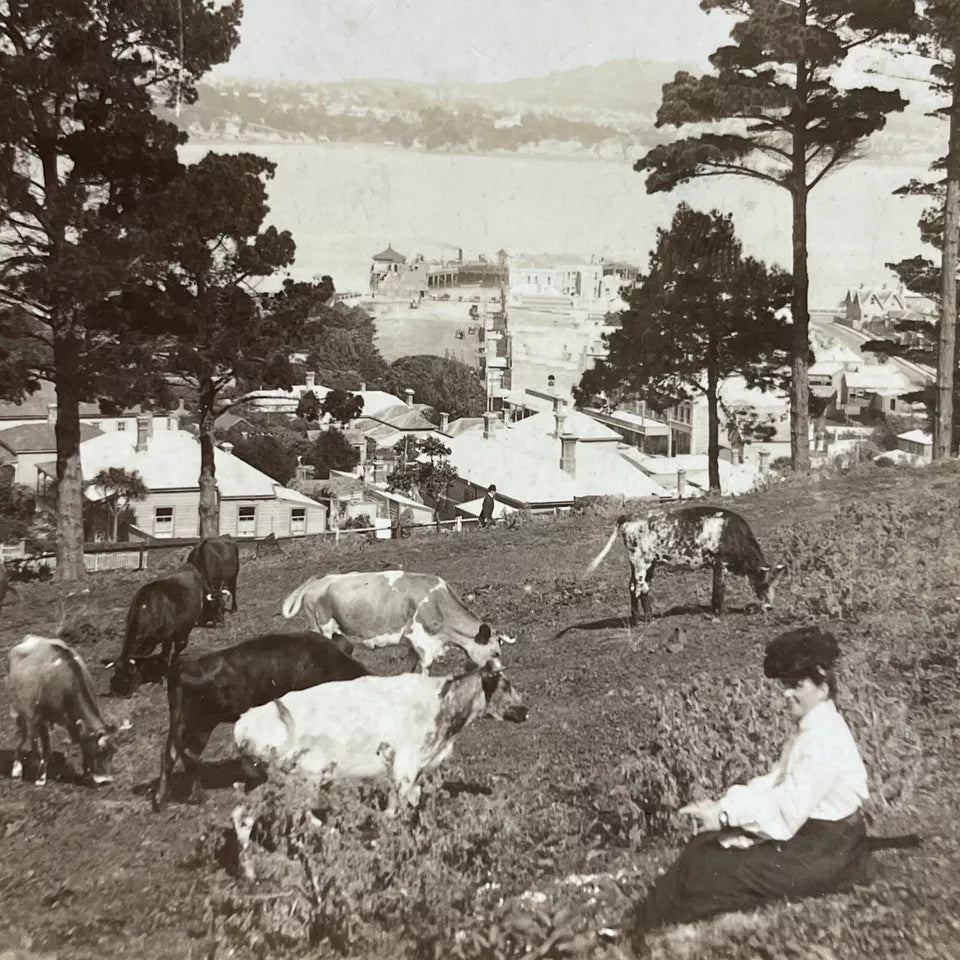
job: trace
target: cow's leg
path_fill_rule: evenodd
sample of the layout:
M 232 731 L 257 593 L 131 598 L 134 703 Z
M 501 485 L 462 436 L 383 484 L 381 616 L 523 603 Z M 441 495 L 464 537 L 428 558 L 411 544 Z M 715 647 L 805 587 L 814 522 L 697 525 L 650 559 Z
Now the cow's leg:
M 722 615 L 725 611 L 725 592 L 724 565 L 721 560 L 717 559 L 713 563 L 713 573 L 712 596 L 711 604 L 712 610 L 715 615 Z
M 408 633 L 404 633 L 401 639 L 401 645 L 406 644 L 408 651 L 408 655 L 407 664 L 405 672 L 418 672 L 425 675 L 428 671 L 428 666 L 422 653 L 416 646 Z
M 22 780 L 24 767 L 23 758 L 27 752 L 27 747 L 29 742 L 31 751 L 35 750 L 35 736 L 31 737 L 27 722 L 23 716 L 18 715 L 16 719 L 20 738 L 16 747 L 13 765 L 11 769 L 11 778 Z
M 215 727 L 204 726 L 195 728 L 186 733 L 183 739 L 183 748 L 182 759 L 190 787 L 189 801 L 201 804 L 205 801 L 205 793 L 200 782 L 201 756 Z
M 51 750 L 49 728 L 46 723 L 40 722 L 37 727 L 37 731 L 39 735 L 41 747 L 41 756 L 35 781 L 36 786 L 44 786 L 47 781 L 47 770 L 49 758 Z
M 630 625 L 635 627 L 638 623 L 639 617 L 639 582 L 636 573 L 636 567 L 631 563 L 630 576 L 628 589 L 629 590 L 631 610 L 630 617 Z
M 643 577 L 639 584 L 640 600 L 643 609 L 645 622 L 650 622 L 653 614 L 652 605 L 649 594 L 650 586 L 654 572 L 655 564 L 651 562 L 647 567 Z
M 232 601 L 231 606 L 231 612 L 237 612 L 238 608 L 237 601 L 237 579 L 235 576 L 228 584 L 228 588 L 230 592 Z

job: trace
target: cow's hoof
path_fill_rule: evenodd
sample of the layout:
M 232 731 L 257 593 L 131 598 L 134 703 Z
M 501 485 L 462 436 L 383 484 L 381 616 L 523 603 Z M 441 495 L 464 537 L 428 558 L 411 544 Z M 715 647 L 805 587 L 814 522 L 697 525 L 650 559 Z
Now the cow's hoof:
M 14 779 L 18 779 L 22 780 L 23 774 L 23 765 L 21 761 L 15 760 L 11 769 L 10 777 Z

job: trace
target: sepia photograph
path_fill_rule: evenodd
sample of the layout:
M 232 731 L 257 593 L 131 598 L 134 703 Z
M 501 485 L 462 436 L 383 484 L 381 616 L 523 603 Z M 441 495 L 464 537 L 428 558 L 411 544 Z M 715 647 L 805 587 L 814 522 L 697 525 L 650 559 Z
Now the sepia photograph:
M 960 0 L 340 0 L 0 0 L 0 960 L 960 960 L 960 377 L 956 344 L 960 247 Z

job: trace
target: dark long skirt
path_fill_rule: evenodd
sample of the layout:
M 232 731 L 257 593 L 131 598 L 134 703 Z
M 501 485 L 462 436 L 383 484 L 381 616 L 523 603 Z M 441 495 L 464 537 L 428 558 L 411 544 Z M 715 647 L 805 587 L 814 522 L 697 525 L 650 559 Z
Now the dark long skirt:
M 765 841 L 744 849 L 725 849 L 719 845 L 720 832 L 702 833 L 691 840 L 671 868 L 654 882 L 643 901 L 637 905 L 634 917 L 635 931 L 638 935 L 663 925 L 689 922 L 721 913 L 752 908 L 775 899 L 810 897 L 843 890 L 868 879 L 869 846 L 862 817 L 857 814 L 840 821 L 809 820 L 789 841 Z

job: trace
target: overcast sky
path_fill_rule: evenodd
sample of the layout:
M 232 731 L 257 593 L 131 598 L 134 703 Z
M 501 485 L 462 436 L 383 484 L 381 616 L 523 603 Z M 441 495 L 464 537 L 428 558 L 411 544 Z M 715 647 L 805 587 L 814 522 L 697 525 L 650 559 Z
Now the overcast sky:
M 425 0 L 246 0 L 240 45 L 227 65 L 218 69 L 217 75 L 320 81 L 365 78 L 494 82 L 525 76 L 538 76 L 619 58 L 706 64 L 706 56 L 729 35 L 729 22 L 723 13 L 704 13 L 695 0 Z

